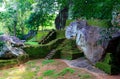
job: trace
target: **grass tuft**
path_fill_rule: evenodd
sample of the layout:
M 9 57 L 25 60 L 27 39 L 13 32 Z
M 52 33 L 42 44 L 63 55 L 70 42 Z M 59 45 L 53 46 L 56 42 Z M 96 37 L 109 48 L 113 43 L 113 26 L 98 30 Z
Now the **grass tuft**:
M 43 66 L 50 63 L 54 63 L 56 61 L 54 60 L 43 60 L 42 63 Z
M 63 70 L 56 75 L 61 76 L 63 76 L 68 73 L 74 74 L 73 73 L 76 71 L 73 69 L 68 67 L 68 68 L 63 69 Z
M 43 72 L 43 76 L 52 76 L 55 72 L 55 70 L 47 70 Z

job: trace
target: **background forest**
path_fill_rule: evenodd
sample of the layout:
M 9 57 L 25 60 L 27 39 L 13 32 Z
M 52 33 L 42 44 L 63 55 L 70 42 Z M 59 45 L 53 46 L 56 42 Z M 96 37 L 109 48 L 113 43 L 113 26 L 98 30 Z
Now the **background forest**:
M 48 30 L 50 28 L 55 28 L 59 30 L 65 28 L 66 22 L 67 21 L 68 23 L 72 20 L 79 18 L 89 19 L 93 18 L 101 20 L 107 20 L 110 26 L 110 21 L 112 18 L 112 11 L 119 12 L 120 1 L 118 0 L 0 0 L 0 31 L 6 33 L 17 36 L 21 38 L 23 35 L 27 34 L 30 30 L 34 30 L 37 31 L 41 29 L 45 29 L 47 26 Z M 90 21 L 92 24 L 91 20 Z

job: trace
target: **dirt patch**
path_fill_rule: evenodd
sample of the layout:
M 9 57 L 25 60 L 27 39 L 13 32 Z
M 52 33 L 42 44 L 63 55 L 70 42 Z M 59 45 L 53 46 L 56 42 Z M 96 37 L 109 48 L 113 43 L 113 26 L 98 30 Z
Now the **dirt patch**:
M 115 76 L 111 76 L 103 73 L 98 72 L 98 73 L 91 71 L 85 68 L 75 67 L 76 66 L 71 66 L 67 63 L 60 59 L 48 60 L 40 59 L 36 59 L 38 60 L 31 60 L 24 64 L 19 65 L 18 67 L 14 67 L 9 69 L 0 70 L 0 79 L 120 79 L 120 75 Z
M 84 70 L 76 68 L 72 68 L 70 67 L 65 63 L 61 60 L 59 59 L 55 59 L 53 62 L 53 60 L 51 61 L 47 60 L 47 61 L 43 59 L 36 59 L 38 60 L 33 60 L 28 62 L 24 64 L 21 64 L 20 66 L 8 69 L 0 70 L 0 79 L 97 79 L 95 78 L 97 77 L 92 74 Z M 51 73 L 52 71 L 52 75 Z
M 42 67 L 42 68 L 38 74 L 38 76 L 41 76 L 43 74 L 41 73 L 47 70 L 55 70 L 57 74 L 57 72 L 59 72 L 65 68 L 69 67 L 68 66 L 67 64 L 62 61 L 58 59 L 54 60 L 57 62 L 50 64 L 48 64 L 46 65 Z M 88 72 L 81 69 L 75 68 L 71 68 L 75 70 L 75 72 L 73 74 L 69 73 L 68 73 L 63 76 L 60 76 L 56 78 L 59 79 L 80 79 L 79 74 L 90 74 L 90 78 L 88 79 L 96 79 L 96 77 L 92 74 L 91 74 Z M 52 79 L 54 78 L 46 77 L 43 79 Z M 38 60 L 37 64 L 41 65 L 41 62 L 39 61 Z

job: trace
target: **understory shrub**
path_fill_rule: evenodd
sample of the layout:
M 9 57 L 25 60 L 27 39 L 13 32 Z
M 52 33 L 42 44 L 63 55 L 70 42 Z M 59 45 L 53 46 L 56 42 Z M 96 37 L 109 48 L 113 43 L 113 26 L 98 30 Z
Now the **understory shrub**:
M 107 53 L 103 61 L 97 62 L 95 66 L 100 69 L 109 74 L 118 74 L 120 71 L 119 67 L 115 66 L 114 62 L 115 64 L 114 59 L 114 58 L 112 54 L 113 53 Z

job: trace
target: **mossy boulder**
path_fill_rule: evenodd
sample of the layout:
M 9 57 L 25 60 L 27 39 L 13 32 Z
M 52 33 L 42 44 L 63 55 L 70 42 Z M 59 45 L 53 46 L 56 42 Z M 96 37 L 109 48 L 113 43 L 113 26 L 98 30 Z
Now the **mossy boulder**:
M 54 30 L 53 30 L 49 31 L 49 32 L 43 39 L 39 41 L 39 44 L 46 44 L 55 39 L 56 39 L 56 31 Z
M 21 55 L 16 58 L 12 59 L 0 59 L 0 69 L 9 68 L 13 67 L 17 65 L 21 65 L 20 64 L 28 61 L 29 59 L 29 58 L 28 54 L 23 54 L 25 55 Z
M 41 45 L 29 45 L 23 48 L 24 51 L 29 55 L 30 59 L 37 58 L 44 58 L 46 55 L 47 57 L 47 55 L 51 50 L 57 48 L 55 47 L 59 46 L 59 44 L 65 39 L 63 38 L 61 39 L 56 39 L 47 44 Z
M 84 56 L 82 52 L 78 51 L 73 51 L 75 50 L 71 51 L 62 51 L 61 53 L 61 57 L 62 59 L 66 59 L 70 60 L 82 57 L 83 56 Z
M 66 59 L 70 60 L 78 58 L 85 55 L 83 55 L 83 52 L 82 52 L 77 48 L 75 40 L 71 40 L 65 39 L 64 43 L 63 41 L 62 43 L 59 47 L 58 45 L 58 49 L 60 49 L 59 53 L 60 51 L 61 54 L 60 55 L 62 59 Z

